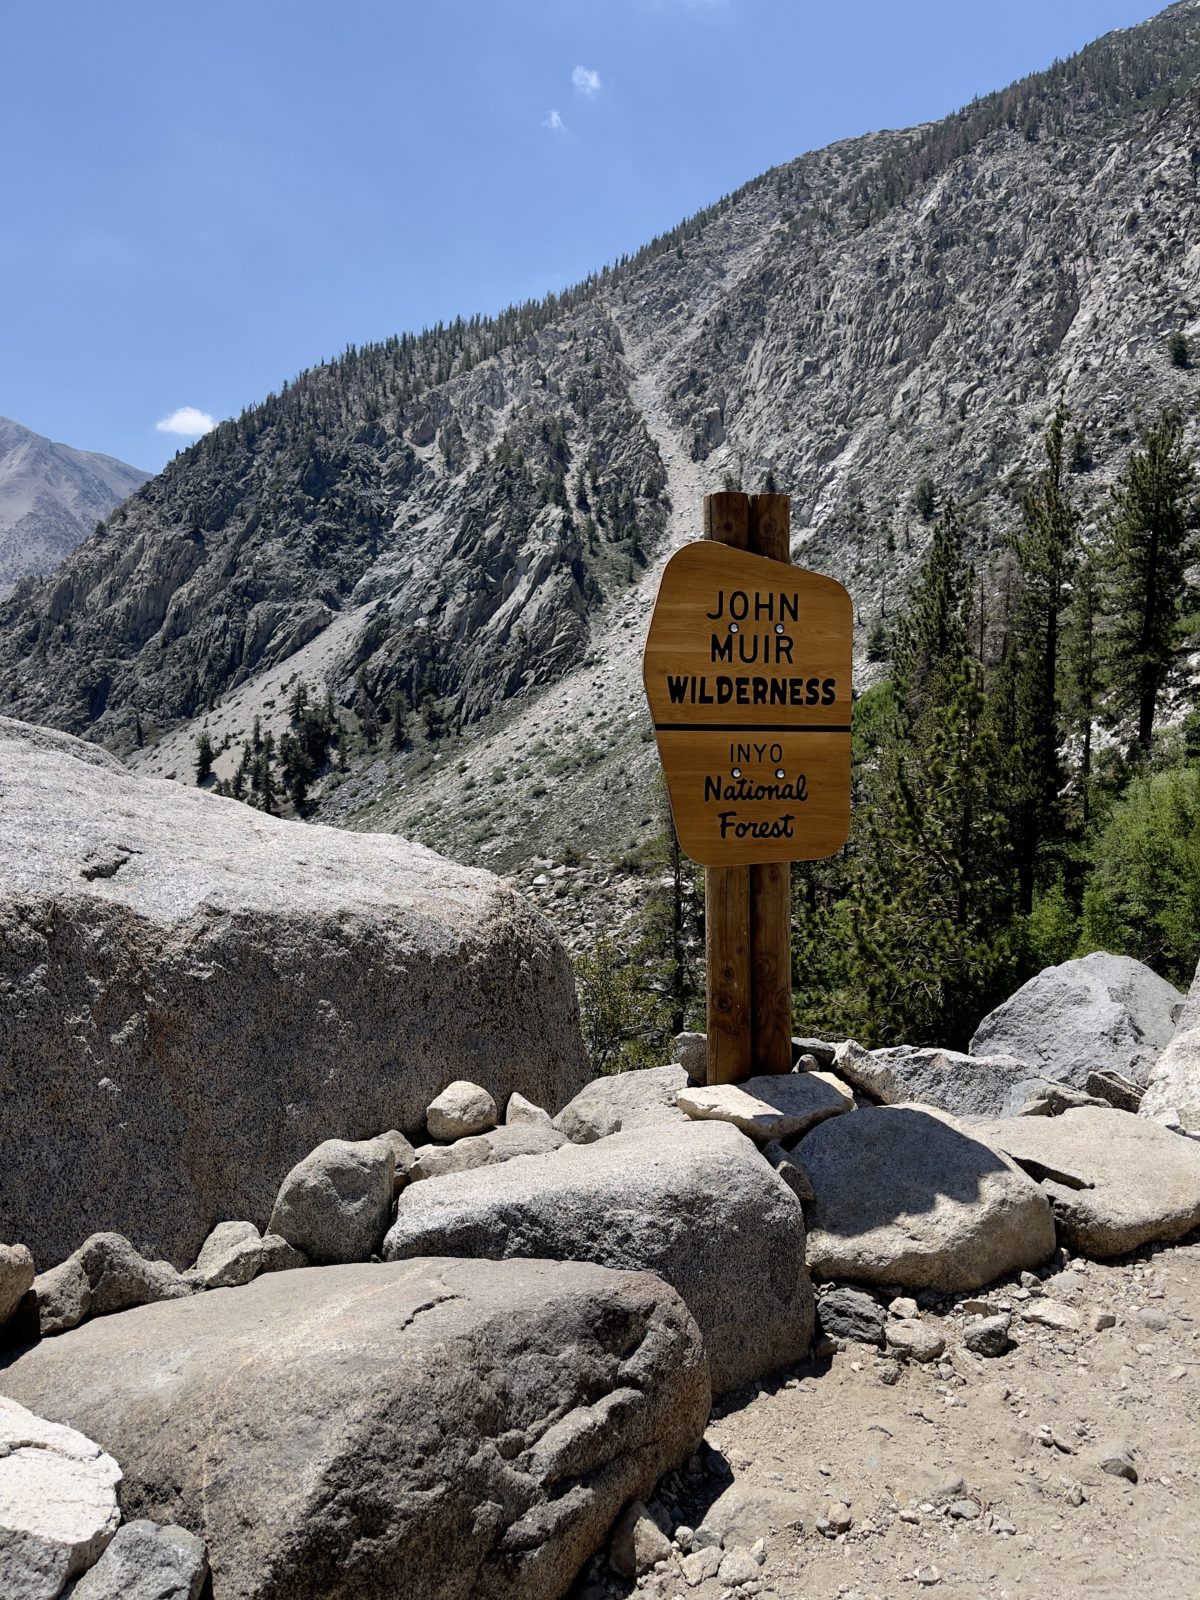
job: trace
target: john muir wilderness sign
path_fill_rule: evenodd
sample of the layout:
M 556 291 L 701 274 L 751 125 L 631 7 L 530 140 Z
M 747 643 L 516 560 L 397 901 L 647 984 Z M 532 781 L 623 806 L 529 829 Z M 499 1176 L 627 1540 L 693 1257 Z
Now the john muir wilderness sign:
M 792 1062 L 790 881 L 787 862 L 834 855 L 848 839 L 851 765 L 850 728 L 853 611 L 849 593 L 833 579 L 790 566 L 790 500 L 786 494 L 725 492 L 704 497 L 705 539 L 678 551 L 664 569 L 643 656 L 643 676 L 680 847 L 705 867 L 707 1078 L 710 1084 L 742 1081 L 754 1074 L 791 1072 Z
M 644 681 L 681 847 L 693 859 L 707 866 L 810 860 L 833 855 L 845 842 L 849 831 L 852 604 L 848 592 L 832 579 L 720 543 L 705 540 L 683 548 L 666 565 L 644 653 Z

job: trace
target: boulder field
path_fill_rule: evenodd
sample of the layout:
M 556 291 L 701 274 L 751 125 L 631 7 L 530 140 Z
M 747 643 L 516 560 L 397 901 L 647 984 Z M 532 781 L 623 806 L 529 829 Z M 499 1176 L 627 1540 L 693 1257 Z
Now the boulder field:
M 520 896 L 487 872 L 465 869 L 398 837 L 298 826 L 205 792 L 131 775 L 102 751 L 70 737 L 0 718 L 0 1149 L 0 1238 L 27 1244 L 42 1269 L 61 1261 L 91 1232 L 117 1230 L 145 1253 L 184 1267 L 217 1221 L 239 1218 L 265 1227 L 281 1174 L 326 1138 L 357 1140 L 422 1124 L 428 1104 L 453 1079 L 467 1078 L 503 1103 L 516 1090 L 553 1111 L 585 1084 L 588 1076 L 570 964 L 556 934 Z

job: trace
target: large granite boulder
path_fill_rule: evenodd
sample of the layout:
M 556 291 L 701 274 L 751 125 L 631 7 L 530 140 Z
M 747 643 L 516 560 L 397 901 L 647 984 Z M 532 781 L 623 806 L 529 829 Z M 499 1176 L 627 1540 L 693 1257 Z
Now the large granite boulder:
M 973 1056 L 949 1049 L 904 1045 L 868 1051 L 852 1040 L 838 1044 L 834 1070 L 856 1089 L 885 1104 L 914 1103 L 927 1104 L 956 1115 L 1014 1115 L 1029 1096 L 1037 1073 L 1022 1061 L 1010 1056 Z
M 1061 1082 L 1084 1091 L 1090 1072 L 1112 1070 L 1140 1084 L 1145 1083 L 1151 1068 L 1173 1036 L 1183 999 L 1181 993 L 1147 966 L 1131 958 L 1098 952 L 1042 970 L 982 1021 L 969 1045 L 972 1056 L 1012 1056 L 1028 1064 L 1030 1078 Z
M 76 1429 L 45 1419 L 0 1393 L 0 1595 L 5 1600 L 56 1600 L 69 1582 L 97 1560 L 116 1531 L 120 1520 L 117 1491 L 122 1475 L 116 1460 Z
M 821 1123 L 797 1147 L 817 1198 L 808 1208 L 808 1261 L 815 1276 L 946 1292 L 969 1291 L 1016 1269 L 1036 1267 L 1055 1250 L 1055 1228 L 1049 1204 L 1037 1184 L 1009 1158 L 945 1113 L 917 1105 L 867 1108 Z
M 215 1600 L 360 1600 L 369 1595 L 437 1596 L 439 1600 L 553 1600 L 563 1595 L 629 1499 L 648 1495 L 661 1474 L 683 1463 L 701 1440 L 711 1398 L 700 1333 L 676 1293 L 650 1274 L 617 1272 L 577 1263 L 421 1260 L 386 1266 L 353 1265 L 275 1274 L 238 1289 L 130 1311 L 29 1349 L 0 1369 L 0 1387 L 60 1420 L 85 1429 L 119 1459 L 125 1474 L 121 1503 L 128 1516 L 181 1524 L 208 1544 Z
M 1200 1145 L 1180 1137 L 1137 1115 L 1113 1109 L 1079 1108 L 1051 1118 L 1021 1118 L 974 1125 L 977 1135 L 1008 1155 L 1040 1181 L 1052 1207 L 1062 1242 L 1072 1253 L 1097 1258 L 1120 1255 L 1152 1241 L 1175 1242 L 1200 1224 Z
M 476 1168 L 408 1186 L 402 1193 L 384 1247 L 385 1259 L 398 1260 L 424 1255 L 570 1259 L 656 1272 L 679 1291 L 703 1333 L 715 1392 L 721 1392 L 800 1358 L 810 1345 L 814 1298 L 804 1263 L 805 1229 L 801 1203 L 745 1136 L 724 1122 L 684 1122 L 667 1132 L 655 1125 L 495 1166 Z
M 596 1078 L 585 1085 L 554 1117 L 554 1125 L 574 1143 L 585 1144 L 624 1131 L 666 1123 L 684 1124 L 689 1120 L 687 1114 L 677 1107 L 677 1094 L 692 1083 L 684 1067 L 676 1063 L 660 1067 L 636 1070 Z
M 216 1221 L 239 1217 L 265 1226 L 280 1179 L 325 1138 L 361 1139 L 422 1126 L 428 1102 L 452 1079 L 469 1076 L 502 1102 L 516 1089 L 547 1106 L 560 1107 L 588 1080 L 570 964 L 556 935 L 520 897 L 487 872 L 465 869 L 398 838 L 283 822 L 232 800 L 129 774 L 91 746 L 0 717 L 0 1149 L 0 1234 L 29 1244 L 41 1270 L 61 1260 L 92 1231 L 121 1231 L 145 1254 L 188 1265 Z
M 1178 1020 L 1176 1031 L 1148 1075 L 1146 1090 L 1139 1107 L 1139 1114 L 1159 1122 L 1168 1123 L 1200 1140 L 1200 965 L 1198 965 Z

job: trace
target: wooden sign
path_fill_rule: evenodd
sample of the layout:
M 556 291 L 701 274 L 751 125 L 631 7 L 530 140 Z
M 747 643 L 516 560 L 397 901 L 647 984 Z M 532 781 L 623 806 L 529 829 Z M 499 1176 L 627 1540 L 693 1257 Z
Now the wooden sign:
M 819 859 L 835 854 L 847 840 L 850 825 L 852 604 L 848 591 L 833 579 L 712 540 L 686 546 L 672 557 L 664 571 L 644 652 L 643 677 L 681 849 L 706 867 Z

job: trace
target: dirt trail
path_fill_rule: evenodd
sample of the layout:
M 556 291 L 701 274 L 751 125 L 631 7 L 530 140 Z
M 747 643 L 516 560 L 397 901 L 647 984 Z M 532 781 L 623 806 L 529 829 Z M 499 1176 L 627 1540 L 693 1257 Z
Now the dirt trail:
M 1196 1600 L 1200 1586 L 1200 1243 L 1195 1235 L 1185 1246 L 1150 1248 L 1111 1265 L 1076 1261 L 1025 1288 L 1015 1281 L 922 1310 L 922 1318 L 946 1338 L 946 1355 L 930 1365 L 899 1365 L 873 1346 L 849 1343 L 717 1406 L 700 1458 L 659 1486 L 659 1514 L 670 1527 L 698 1528 L 716 1498 L 734 1483 L 759 1505 L 727 1547 L 765 1537 L 764 1563 L 740 1586 L 715 1575 L 689 1584 L 686 1531 L 669 1559 L 633 1584 L 616 1578 L 600 1556 L 574 1589 L 576 1600 L 635 1594 L 714 1600 L 752 1595 L 780 1600 L 896 1600 L 922 1593 L 958 1600 L 1076 1600 L 1151 1594 L 1158 1600 Z M 1012 1309 L 1014 1349 L 992 1360 L 973 1356 L 962 1345 L 969 1316 L 955 1303 L 975 1298 Z M 1080 1331 L 1054 1331 L 1022 1319 L 1049 1301 L 1075 1312 Z M 1137 1482 L 1102 1471 L 1100 1461 L 1115 1440 L 1128 1444 Z M 816 1526 L 839 1502 L 849 1510 L 850 1528 L 842 1533 Z M 800 1526 L 785 1525 L 801 1507 Z

